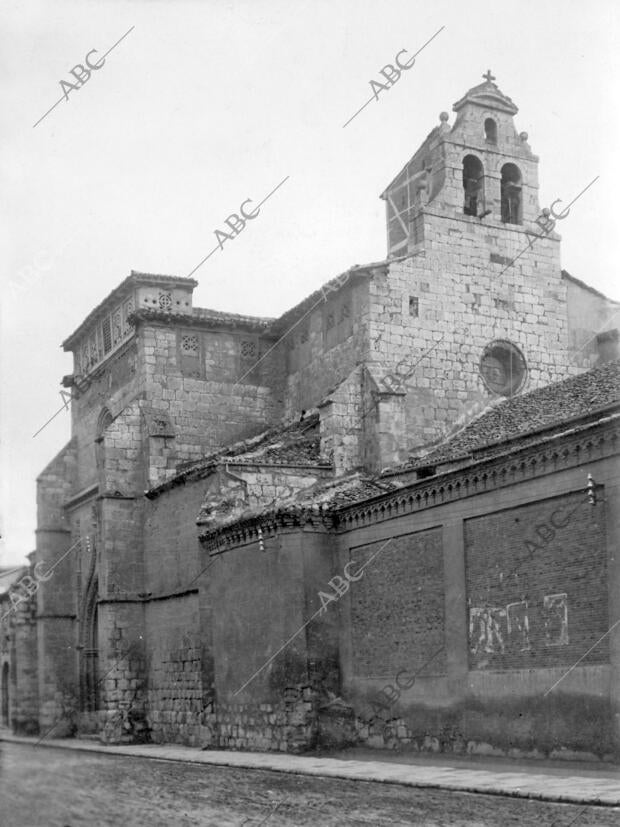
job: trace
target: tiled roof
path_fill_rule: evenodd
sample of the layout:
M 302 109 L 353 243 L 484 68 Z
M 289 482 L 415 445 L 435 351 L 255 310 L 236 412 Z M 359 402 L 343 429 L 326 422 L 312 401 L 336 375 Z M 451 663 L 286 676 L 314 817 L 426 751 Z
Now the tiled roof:
M 230 328 L 242 327 L 242 328 L 267 332 L 274 319 L 268 318 L 248 316 L 203 308 L 195 308 L 189 313 L 168 312 L 157 309 L 138 308 L 130 315 L 130 320 L 135 318 L 187 325 L 187 326 L 208 324 Z
M 322 511 L 331 510 L 387 493 L 401 486 L 382 480 L 362 472 L 354 472 L 344 477 L 334 480 L 319 482 L 309 488 L 297 493 L 273 510 L 277 513 L 301 511 L 316 507 Z
M 257 524 L 274 519 L 303 519 L 313 515 L 329 518 L 338 511 L 356 503 L 366 502 L 411 484 L 404 475 L 409 471 L 426 466 L 476 461 L 535 444 L 551 436 L 554 429 L 556 436 L 566 431 L 589 426 L 603 419 L 613 406 L 618 406 L 619 394 L 620 364 L 615 362 L 603 365 L 579 376 L 533 391 L 523 396 L 497 403 L 483 412 L 481 416 L 444 444 L 422 458 L 414 459 L 400 467 L 376 476 L 357 471 L 335 480 L 320 480 L 272 504 L 247 509 L 240 515 L 236 513 L 203 531 L 202 540 L 212 539 L 230 529 Z
M 27 573 L 28 569 L 25 565 L 20 567 L 4 568 L 0 568 L 0 598 L 7 593 L 12 586 L 25 574 Z
M 241 514 L 233 514 L 219 521 L 216 526 L 210 526 L 202 532 L 202 539 L 219 534 L 235 526 L 247 525 L 274 519 L 298 518 L 304 515 L 328 515 L 342 507 L 383 495 L 399 488 L 399 484 L 375 478 L 361 472 L 353 472 L 345 477 L 327 481 L 321 480 L 295 492 L 288 496 L 279 498 L 277 504 L 262 505 L 247 509 Z
M 333 488 L 325 492 L 328 496 L 332 508 L 338 508 L 376 497 L 397 489 L 399 485 L 382 479 L 361 474 L 357 474 L 347 479 L 333 484 Z
M 317 427 L 319 423 L 319 415 L 315 412 L 307 416 L 303 420 L 272 428 L 254 437 L 237 442 L 211 455 L 200 462 L 213 462 L 219 460 L 227 460 L 234 463 L 245 462 L 251 464 L 276 464 L 280 463 L 295 464 L 317 464 L 319 460 L 318 439 Z
M 194 314 L 200 318 L 204 318 L 210 320 L 218 320 L 229 321 L 233 323 L 239 322 L 243 323 L 247 322 L 262 325 L 266 327 L 275 321 L 275 317 L 258 317 L 226 312 L 207 308 L 194 308 Z
M 142 273 L 132 270 L 130 274 L 116 287 L 91 311 L 70 336 L 65 339 L 61 345 L 65 351 L 70 350 L 75 340 L 103 311 L 111 302 L 125 294 L 131 285 L 143 283 L 182 284 L 193 288 L 199 284 L 195 279 L 172 276 Z
M 204 322 L 227 326 L 234 326 L 248 328 L 281 337 L 286 334 L 300 317 L 307 314 L 331 293 L 340 290 L 349 280 L 354 281 L 371 277 L 375 269 L 387 266 L 386 259 L 382 261 L 365 265 L 353 265 L 349 270 L 325 283 L 319 290 L 315 291 L 279 317 L 259 317 L 233 313 L 206 308 L 193 308 L 192 313 L 165 313 L 160 310 L 137 308 L 132 315 L 134 318 L 181 322 L 190 326 Z M 132 270 L 130 275 L 126 278 L 101 302 L 93 309 L 71 335 L 63 341 L 62 346 L 65 351 L 71 350 L 76 340 L 105 310 L 112 302 L 125 294 L 131 285 L 138 283 L 182 284 L 194 287 L 199 283 L 191 278 L 143 273 Z
M 317 412 L 312 412 L 299 421 L 267 430 L 255 436 L 230 445 L 199 460 L 181 464 L 177 468 L 175 476 L 150 490 L 149 495 L 153 496 L 188 480 L 202 477 L 209 473 L 219 465 L 225 464 L 234 465 L 242 464 L 267 466 L 284 465 L 295 465 L 309 467 L 325 466 L 320 457 L 320 437 L 318 432 L 319 416 Z
M 620 362 L 616 361 L 604 364 L 582 374 L 504 401 L 494 406 L 465 427 L 456 435 L 422 457 L 413 458 L 402 466 L 386 473 L 389 475 L 401 471 L 455 462 L 471 457 L 475 453 L 477 457 L 492 455 L 500 450 L 499 445 L 518 439 L 523 447 L 540 439 L 542 430 L 563 429 L 568 422 L 596 417 L 620 402 Z

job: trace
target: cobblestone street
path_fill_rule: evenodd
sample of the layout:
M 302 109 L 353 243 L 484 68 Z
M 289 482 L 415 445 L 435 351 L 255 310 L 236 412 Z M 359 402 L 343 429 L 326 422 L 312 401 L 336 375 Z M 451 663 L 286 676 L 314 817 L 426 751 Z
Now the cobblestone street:
M 407 788 L 399 785 L 317 778 L 268 771 L 246 770 L 113 755 L 107 755 L 4 742 L 0 744 L 0 826 L 5 827 L 106 827 L 113 825 L 190 825 L 232 827 L 267 825 L 273 827 L 364 825 L 424 825 L 428 827 L 477 827 L 481 825 L 501 825 L 505 827 L 605 827 L 620 824 L 620 808 L 558 804 L 533 800 L 439 790 Z

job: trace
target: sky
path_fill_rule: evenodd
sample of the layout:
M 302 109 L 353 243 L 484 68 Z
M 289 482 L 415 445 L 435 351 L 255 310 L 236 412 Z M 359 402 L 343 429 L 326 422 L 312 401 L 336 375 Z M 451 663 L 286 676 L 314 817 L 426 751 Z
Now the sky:
M 0 59 L 2 114 L 0 165 L 2 278 L 0 434 L 0 567 L 19 563 L 35 546 L 35 478 L 70 438 L 70 414 L 64 410 L 32 437 L 62 406 L 60 379 L 72 371 L 72 359 L 59 345 L 131 270 L 186 276 L 217 246 L 216 232 L 247 198 L 246 213 L 278 187 L 236 238 L 227 241 L 195 273 L 194 305 L 260 316 L 277 316 L 349 266 L 384 259 L 386 252 L 384 205 L 378 196 L 447 110 L 453 123 L 452 105 L 491 68 L 500 89 L 520 107 L 514 122 L 539 158 L 540 205 L 569 201 L 598 176 L 561 225 L 562 267 L 612 298 L 620 299 L 615 261 L 618 160 L 618 5 L 616 0 L 479 1 L 363 0 L 142 0 L 90 2 L 3 0 L 0 10 Z M 411 56 L 436 34 L 398 81 L 344 125 L 373 94 L 370 84 L 403 48 Z M 79 86 L 70 69 L 98 62 L 110 48 L 104 63 Z

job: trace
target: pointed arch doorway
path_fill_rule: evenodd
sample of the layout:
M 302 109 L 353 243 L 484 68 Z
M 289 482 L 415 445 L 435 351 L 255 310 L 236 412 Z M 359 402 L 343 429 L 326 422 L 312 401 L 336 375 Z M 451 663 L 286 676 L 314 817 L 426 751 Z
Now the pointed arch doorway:
M 80 671 L 80 704 L 82 712 L 94 712 L 98 710 L 100 697 L 100 683 L 98 675 L 98 582 L 95 577 L 90 584 L 85 602 Z
M 0 719 L 3 726 L 8 727 L 10 723 L 9 718 L 9 688 L 10 670 L 9 663 L 5 662 L 2 667 L 1 684 L 1 717 Z

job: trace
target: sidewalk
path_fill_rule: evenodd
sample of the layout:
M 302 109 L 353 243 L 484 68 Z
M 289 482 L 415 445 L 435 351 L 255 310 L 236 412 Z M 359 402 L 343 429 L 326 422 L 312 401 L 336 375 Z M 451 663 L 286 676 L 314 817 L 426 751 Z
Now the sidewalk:
M 558 762 L 541 765 L 523 762 L 479 760 L 471 761 L 445 756 L 369 756 L 367 751 L 352 752 L 358 756 L 354 761 L 346 754 L 336 757 L 303 756 L 277 753 L 258 753 L 199 749 L 176 745 L 145 745 L 107 746 L 95 741 L 79 739 L 46 739 L 39 743 L 37 738 L 17 736 L 0 729 L 0 741 L 29 745 L 189 763 L 281 772 L 303 775 L 398 784 L 410 786 L 529 798 L 555 802 L 620 806 L 620 767 L 605 765 L 588 767 L 583 764 L 558 766 Z

